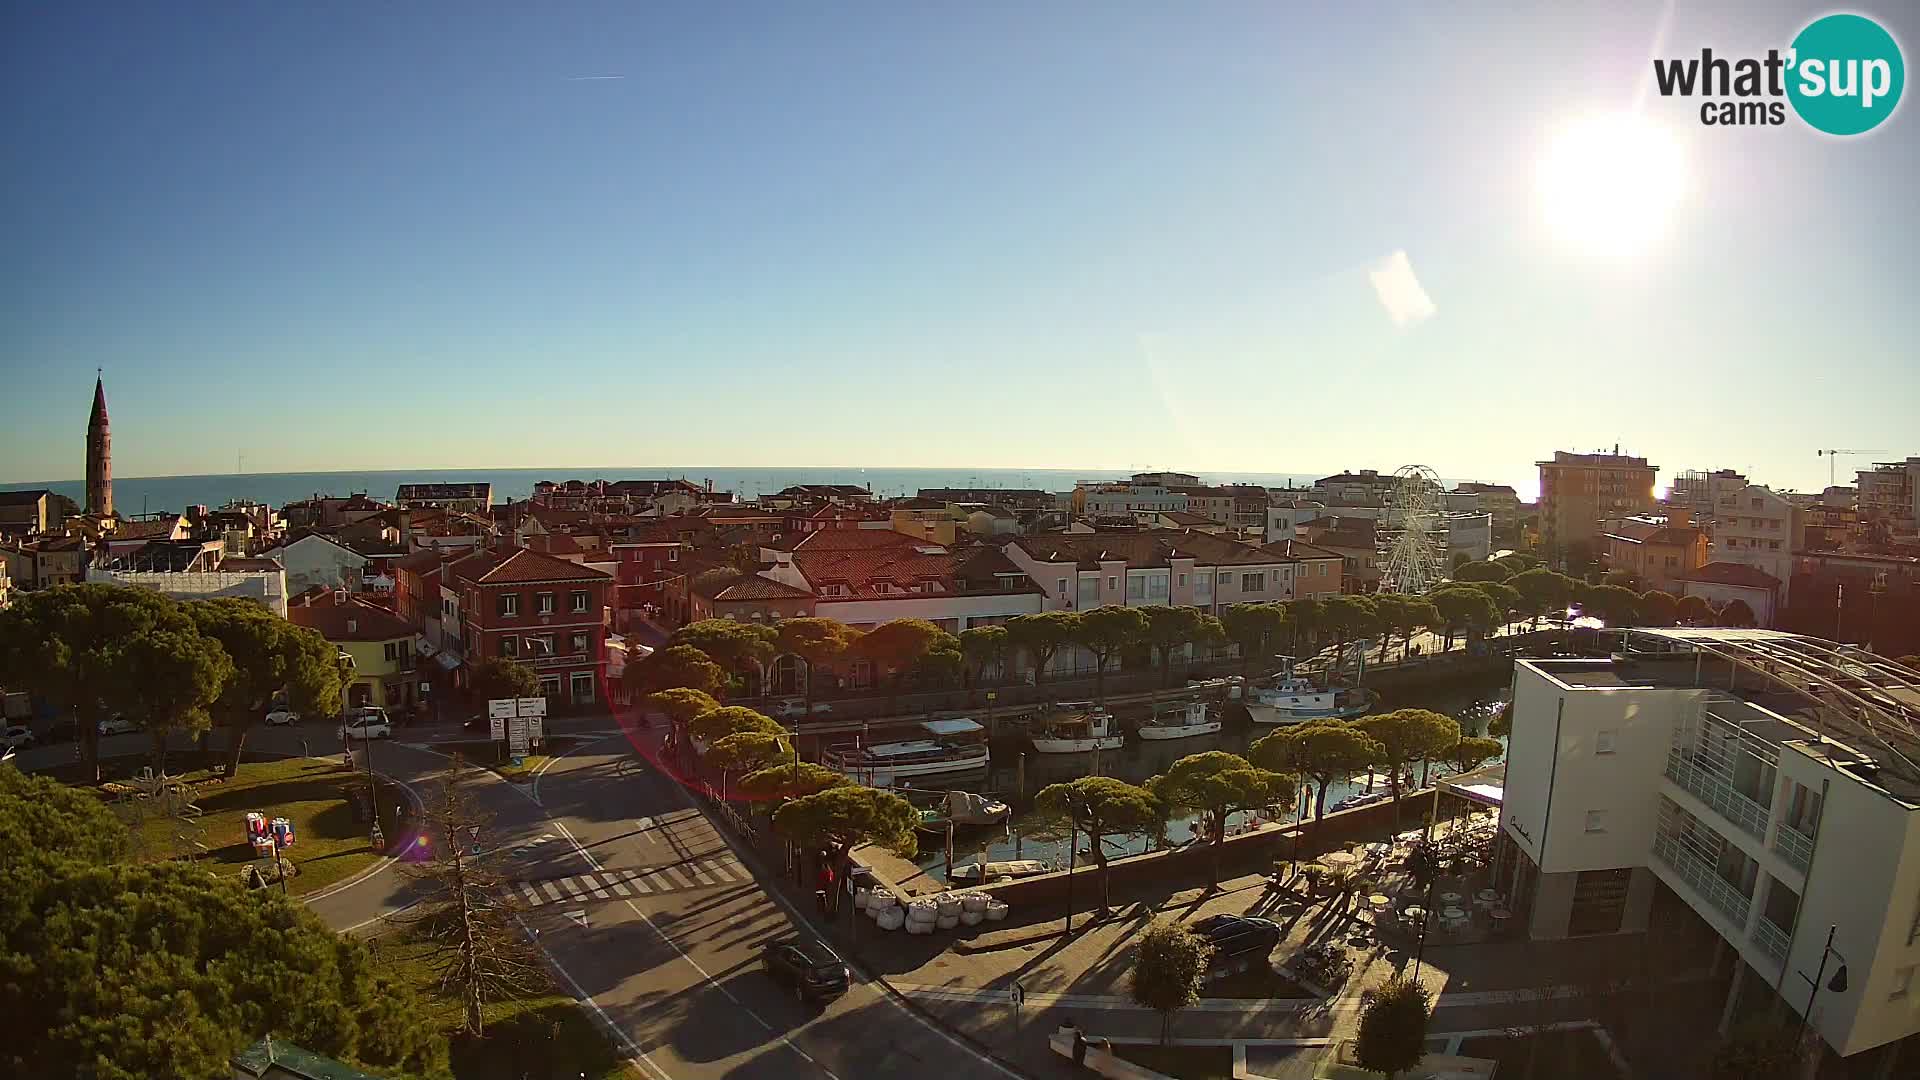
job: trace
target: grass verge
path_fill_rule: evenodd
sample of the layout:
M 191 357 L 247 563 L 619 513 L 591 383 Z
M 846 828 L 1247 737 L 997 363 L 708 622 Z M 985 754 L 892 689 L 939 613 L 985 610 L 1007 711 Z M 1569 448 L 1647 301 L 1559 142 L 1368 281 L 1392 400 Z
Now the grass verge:
M 1137 1044 L 1114 1044 L 1113 1049 L 1116 1054 L 1128 1061 L 1177 1080 L 1233 1080 L 1233 1051 L 1231 1046 L 1212 1046 Z
M 201 813 L 175 816 L 150 800 L 132 797 L 121 787 L 145 764 L 144 759 L 116 758 L 102 764 L 110 782 L 94 790 L 131 829 L 136 852 L 148 858 L 193 858 L 240 875 L 256 859 L 245 838 L 245 814 L 251 810 L 289 819 L 294 826 L 295 844 L 282 855 L 292 866 L 287 889 L 293 895 L 310 893 L 361 872 L 383 857 L 371 848 L 369 823 L 356 808 L 348 792 L 365 792 L 365 773 L 349 773 L 337 763 L 301 758 L 244 760 L 235 778 L 215 776 L 213 765 L 225 763 L 225 752 L 170 752 L 167 769 L 193 789 L 192 803 Z M 395 808 L 408 800 L 399 787 L 382 782 L 377 802 L 389 840 L 393 838 Z M 262 871 L 271 876 L 272 859 L 261 860 Z
M 578 1002 L 555 987 L 543 995 L 491 1003 L 483 1009 L 485 1037 L 475 1038 L 465 1034 L 463 1009 L 457 998 L 442 991 L 430 958 L 430 947 L 400 931 L 376 940 L 376 963 L 381 973 L 411 986 L 426 1006 L 431 1024 L 448 1035 L 453 1073 L 462 1080 L 517 1080 L 525 1076 L 584 1077 L 588 1080 L 639 1080 L 640 1074 L 629 1066 L 609 1037 Z

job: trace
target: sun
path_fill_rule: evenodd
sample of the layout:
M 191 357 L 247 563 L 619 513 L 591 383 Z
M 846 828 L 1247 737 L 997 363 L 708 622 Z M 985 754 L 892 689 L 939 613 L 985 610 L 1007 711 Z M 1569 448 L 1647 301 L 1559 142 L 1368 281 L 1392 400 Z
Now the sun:
M 1645 251 L 1664 234 L 1670 217 L 1686 191 L 1685 158 L 1678 140 L 1665 128 L 1635 113 L 1585 115 L 1561 127 L 1553 134 L 1540 161 L 1536 177 L 1543 218 L 1557 240 L 1576 253 L 1604 257 L 1631 256 Z

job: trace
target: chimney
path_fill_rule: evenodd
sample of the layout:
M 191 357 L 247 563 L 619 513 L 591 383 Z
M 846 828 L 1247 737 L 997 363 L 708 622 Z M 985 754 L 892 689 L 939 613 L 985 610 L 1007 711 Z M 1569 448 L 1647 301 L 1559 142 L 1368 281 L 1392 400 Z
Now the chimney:
M 1668 527 L 1681 528 L 1691 527 L 1693 523 L 1693 512 L 1691 508 L 1671 508 L 1668 512 Z

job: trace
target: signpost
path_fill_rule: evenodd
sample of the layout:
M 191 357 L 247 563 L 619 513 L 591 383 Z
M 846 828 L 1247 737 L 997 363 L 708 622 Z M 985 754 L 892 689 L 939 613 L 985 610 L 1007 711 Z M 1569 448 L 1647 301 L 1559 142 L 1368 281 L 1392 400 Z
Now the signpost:
M 544 744 L 544 722 L 547 704 L 544 696 L 512 699 L 492 699 L 487 703 L 491 737 L 497 744 L 505 741 L 507 750 L 517 765 L 534 748 Z
M 1009 985 L 1009 998 L 1015 1009 L 1015 1040 L 1018 1041 L 1021 1029 L 1023 1008 L 1025 997 L 1024 987 L 1016 980 Z

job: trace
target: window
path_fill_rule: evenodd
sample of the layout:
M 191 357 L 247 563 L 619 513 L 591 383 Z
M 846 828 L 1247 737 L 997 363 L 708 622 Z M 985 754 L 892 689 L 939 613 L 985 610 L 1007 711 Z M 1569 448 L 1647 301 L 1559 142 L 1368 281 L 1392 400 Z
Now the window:
M 1056 594 L 1062 598 L 1066 598 L 1068 581 L 1066 578 L 1058 578 L 1056 581 Z
M 1318 564 L 1317 576 L 1322 577 L 1328 576 L 1328 564 L 1323 562 Z
M 519 641 L 517 637 L 511 636 L 505 636 L 500 639 L 500 655 L 505 658 L 513 658 L 517 656 Z
M 590 633 L 586 631 L 574 631 L 571 636 L 571 652 L 576 655 L 585 654 L 589 651 L 590 643 Z
M 1107 589 L 1112 592 L 1118 588 L 1118 578 L 1114 576 L 1109 576 L 1107 579 Z
M 1180 574 L 1178 577 L 1178 587 L 1185 588 L 1188 584 L 1188 575 L 1184 574 Z
M 1148 578 L 1148 593 L 1149 597 L 1165 598 L 1168 594 L 1168 580 L 1166 576 L 1160 575 L 1154 575 Z
M 1243 593 L 1257 593 L 1264 592 L 1265 586 L 1265 573 L 1260 573 L 1241 574 L 1240 588 Z
M 553 593 L 543 592 L 536 594 L 536 613 L 540 615 L 552 615 L 555 610 L 555 597 Z
M 1916 965 L 1908 965 L 1894 970 L 1892 984 L 1888 996 L 1888 1000 L 1898 1000 L 1907 997 L 1916 971 Z
M 1606 810 L 1590 810 L 1585 813 L 1584 831 L 1588 833 L 1602 833 L 1606 831 Z
M 1197 575 L 1195 581 L 1195 593 L 1197 597 L 1204 598 L 1210 595 L 1212 591 L 1213 576 L 1210 572 Z
M 546 675 L 540 677 L 540 692 L 543 697 L 552 698 L 558 698 L 561 687 L 559 675 Z
M 506 593 L 500 595 L 498 601 L 498 614 L 505 617 L 518 616 L 520 595 L 516 593 Z
M 383 648 L 384 661 L 393 662 L 399 660 L 400 650 L 403 646 L 397 642 L 385 642 Z
M 669 548 L 667 555 L 667 562 L 677 562 L 678 554 L 678 548 Z
M 575 590 L 570 595 L 570 610 L 574 613 L 584 613 L 588 611 L 589 593 L 584 590 Z
M 574 704 L 584 704 L 592 702 L 594 698 L 594 675 L 589 672 L 576 672 L 571 675 L 571 699 Z
M 1769 550 L 1779 550 L 1781 543 L 1779 540 L 1769 540 Z
M 1127 584 L 1127 598 L 1133 600 L 1143 599 L 1145 593 L 1146 578 L 1130 575 Z
M 534 657 L 549 657 L 555 655 L 554 644 L 554 636 L 549 633 L 539 635 L 528 635 L 525 639 L 526 650 L 528 655 Z
M 1611 729 L 1602 729 L 1596 733 L 1595 744 L 1595 754 L 1615 754 L 1615 742 L 1616 732 Z

